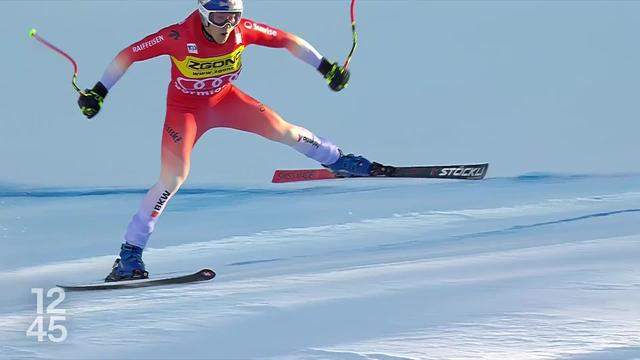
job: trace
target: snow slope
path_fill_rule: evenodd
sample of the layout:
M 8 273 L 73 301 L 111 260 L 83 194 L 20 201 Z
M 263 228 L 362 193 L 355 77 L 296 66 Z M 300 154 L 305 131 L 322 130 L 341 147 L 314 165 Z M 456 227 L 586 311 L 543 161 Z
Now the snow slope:
M 0 185 L 0 238 L 4 247 L 0 264 L 0 358 L 62 358 L 353 359 L 640 359 L 640 175 L 580 176 L 533 174 L 514 178 L 496 178 L 478 182 L 445 182 L 377 179 L 336 181 L 246 189 L 212 187 L 186 188 L 170 203 L 144 256 L 150 273 L 157 275 L 213 267 L 219 275 L 214 281 L 196 285 L 88 293 L 68 293 L 60 308 L 66 309 L 68 338 L 64 343 L 38 342 L 24 333 L 35 317 L 35 298 L 29 289 L 99 279 L 109 271 L 125 227 L 143 195 L 144 189 L 28 189 L 8 184 Z

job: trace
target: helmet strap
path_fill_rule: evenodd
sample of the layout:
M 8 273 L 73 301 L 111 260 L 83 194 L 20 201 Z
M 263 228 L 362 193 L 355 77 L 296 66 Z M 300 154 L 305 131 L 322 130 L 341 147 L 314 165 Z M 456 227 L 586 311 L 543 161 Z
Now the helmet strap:
M 202 31 L 206 39 L 209 41 L 215 42 L 215 39 L 208 33 L 206 29 L 210 26 L 208 23 L 206 27 L 203 23 L 202 27 Z

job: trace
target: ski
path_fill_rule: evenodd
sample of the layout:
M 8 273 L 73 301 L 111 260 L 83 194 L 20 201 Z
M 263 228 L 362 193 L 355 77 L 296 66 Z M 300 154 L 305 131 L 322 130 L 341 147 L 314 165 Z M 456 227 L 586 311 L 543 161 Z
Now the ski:
M 167 285 L 182 284 L 212 280 L 216 275 L 215 271 L 208 269 L 203 269 L 195 273 L 186 275 L 153 279 L 132 280 L 111 282 L 103 282 L 90 284 L 72 285 L 56 285 L 66 291 L 81 291 L 102 290 L 125 289 L 146 287 Z
M 399 167 L 384 165 L 374 162 L 372 168 L 370 176 L 364 178 L 378 178 L 382 177 L 403 178 L 419 178 L 442 179 L 477 180 L 483 179 L 486 175 L 489 165 L 488 163 L 468 165 L 421 166 Z M 350 178 L 363 178 L 359 176 L 345 176 L 334 173 L 327 169 L 307 169 L 303 170 L 276 170 L 272 179 L 272 183 L 285 183 L 305 181 Z

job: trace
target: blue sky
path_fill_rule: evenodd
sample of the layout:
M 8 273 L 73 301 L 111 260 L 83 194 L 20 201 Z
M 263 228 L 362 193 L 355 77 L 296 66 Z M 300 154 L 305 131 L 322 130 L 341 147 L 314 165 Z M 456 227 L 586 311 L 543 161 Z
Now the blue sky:
M 531 172 L 595 173 L 640 172 L 636 137 L 640 134 L 638 96 L 640 53 L 636 40 L 640 29 L 640 1 L 382 1 L 360 0 L 357 7 L 359 47 L 352 62 L 352 80 L 349 89 L 337 94 L 329 90 L 318 72 L 282 50 L 250 47 L 243 56 L 244 71 L 236 85 L 276 110 L 286 119 L 333 141 L 347 151 L 361 153 L 373 160 L 401 165 L 480 162 L 492 163 L 490 176 L 508 176 Z M 0 2 L 0 27 L 4 40 L 2 86 L 0 90 L 0 184 L 6 182 L 52 186 L 116 186 L 151 185 L 158 179 L 161 130 L 170 65 L 168 57 L 135 64 L 109 95 L 102 112 L 91 122 L 82 117 L 75 103 L 77 97 L 70 85 L 71 66 L 64 60 L 27 37 L 28 30 L 35 26 L 41 35 L 70 52 L 80 64 L 80 84 L 91 87 L 117 52 L 132 42 L 167 25 L 181 20 L 195 9 L 195 1 L 9 1 Z M 290 149 L 252 135 L 228 130 L 215 130 L 206 134 L 194 151 L 189 184 L 267 184 L 275 168 L 316 167 L 314 163 Z M 348 1 L 294 1 L 246 0 L 245 16 L 297 34 L 313 44 L 325 56 L 342 62 L 351 46 Z

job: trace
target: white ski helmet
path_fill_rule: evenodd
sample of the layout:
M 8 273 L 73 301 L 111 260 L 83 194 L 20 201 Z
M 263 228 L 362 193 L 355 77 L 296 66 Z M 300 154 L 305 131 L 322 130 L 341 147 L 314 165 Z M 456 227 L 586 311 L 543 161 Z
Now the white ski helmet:
M 242 16 L 243 8 L 243 4 L 242 0 L 198 0 L 199 5 L 198 8 L 203 20 L 207 24 L 220 28 L 229 27 L 234 27 L 238 25 Z M 228 16 L 218 20 L 217 21 L 215 14 L 218 13 L 222 13 Z

